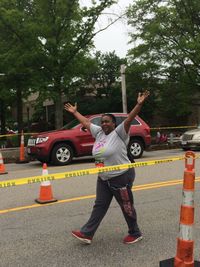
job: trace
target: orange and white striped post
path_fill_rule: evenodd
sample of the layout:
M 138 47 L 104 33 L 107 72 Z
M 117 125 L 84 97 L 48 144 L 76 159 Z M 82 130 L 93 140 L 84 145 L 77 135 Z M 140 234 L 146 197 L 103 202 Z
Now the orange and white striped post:
M 180 212 L 179 235 L 177 239 L 177 250 L 175 258 L 160 262 L 160 267 L 195 267 L 200 266 L 200 262 L 194 261 L 194 257 L 193 253 L 194 249 L 193 230 L 194 222 L 194 200 L 195 178 L 195 153 L 191 151 L 187 151 L 185 155 L 185 166 L 183 184 L 182 198 L 182 202 Z M 190 164 L 189 162 L 190 159 Z
M 25 154 L 24 139 L 24 134 L 22 129 L 21 135 L 20 148 L 20 154 L 19 159 L 15 162 L 18 163 L 26 163 L 30 162 L 25 158 Z
M 194 249 L 193 230 L 194 222 L 194 199 L 195 177 L 195 170 L 194 172 L 195 164 L 195 155 L 193 151 L 188 151 L 185 155 L 185 166 L 183 186 L 183 190 L 182 203 L 180 213 L 179 238 L 178 236 L 177 241 L 177 252 L 174 261 L 174 267 L 194 267 L 194 257 L 193 253 Z M 189 160 L 193 161 L 189 164 Z

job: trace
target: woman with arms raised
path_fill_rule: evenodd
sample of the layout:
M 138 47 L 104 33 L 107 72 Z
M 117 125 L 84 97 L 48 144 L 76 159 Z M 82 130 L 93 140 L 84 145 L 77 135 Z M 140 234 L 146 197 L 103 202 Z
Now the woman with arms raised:
M 81 227 L 80 231 L 72 231 L 72 235 L 84 243 L 90 244 L 99 225 L 106 213 L 114 196 L 120 206 L 127 224 L 128 226 L 128 234 L 123 241 L 126 244 L 134 243 L 142 239 L 142 234 L 138 226 L 136 211 L 133 204 L 133 195 L 131 190 L 135 176 L 135 172 L 134 167 L 130 169 L 126 169 L 114 171 L 103 172 L 98 175 L 96 191 L 96 198 L 92 213 L 87 223 Z M 74 106 L 69 103 L 64 105 L 65 110 L 73 114 L 83 125 L 86 128 L 90 131 L 95 140 L 92 153 L 96 161 L 100 161 L 105 166 L 117 165 L 130 163 L 127 154 L 127 146 L 129 142 L 129 130 L 132 121 L 140 111 L 143 104 L 149 95 L 149 91 L 146 91 L 138 94 L 137 103 L 128 115 L 128 116 L 121 124 L 116 127 L 116 120 L 113 114 L 103 114 L 101 120 L 101 127 L 93 124 L 85 117 L 78 112 L 76 103 Z

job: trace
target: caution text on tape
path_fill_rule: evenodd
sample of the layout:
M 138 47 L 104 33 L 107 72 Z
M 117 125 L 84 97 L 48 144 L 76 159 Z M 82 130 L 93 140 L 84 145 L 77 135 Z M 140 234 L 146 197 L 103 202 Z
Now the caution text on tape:
M 74 178 L 72 177 L 84 176 L 94 174 L 99 174 L 104 172 L 115 171 L 132 168 L 135 167 L 142 167 L 147 166 L 164 163 L 167 163 L 179 160 L 183 160 L 185 157 L 183 156 L 181 157 L 176 157 L 168 159 L 164 159 L 149 161 L 134 163 L 119 165 L 115 165 L 106 167 L 94 168 L 79 170 L 60 173 L 57 173 L 49 175 L 43 175 L 30 177 L 15 179 L 14 180 L 0 181 L 0 188 L 5 188 L 17 186 L 19 185 L 32 184 L 38 183 L 46 181 L 52 181 L 61 179 Z

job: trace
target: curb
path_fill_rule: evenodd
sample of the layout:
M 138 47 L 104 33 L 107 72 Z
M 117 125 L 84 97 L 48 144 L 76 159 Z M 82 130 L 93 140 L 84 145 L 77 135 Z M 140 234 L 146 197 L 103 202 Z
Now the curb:
M 163 144 L 159 144 L 151 145 L 147 151 L 161 150 L 170 149 L 176 149 L 181 148 L 180 143 L 175 143 L 173 144 L 167 143 Z

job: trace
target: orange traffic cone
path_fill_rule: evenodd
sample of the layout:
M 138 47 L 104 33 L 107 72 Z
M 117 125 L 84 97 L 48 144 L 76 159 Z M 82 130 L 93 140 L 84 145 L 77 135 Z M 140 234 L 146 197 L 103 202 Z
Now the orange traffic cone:
M 5 166 L 3 160 L 2 154 L 0 151 L 0 175 L 5 174 L 9 173 L 5 171 Z
M 35 200 L 37 203 L 44 204 L 48 203 L 55 202 L 58 200 L 54 198 L 53 197 L 52 190 L 50 181 L 43 181 L 42 183 L 41 181 L 40 190 L 40 194 L 39 198 Z M 45 163 L 44 162 L 43 167 L 42 175 L 48 175 L 47 164 Z
M 18 163 L 27 163 L 29 162 L 26 158 L 25 160 L 25 155 L 24 140 L 24 134 L 22 129 L 21 135 L 20 150 L 20 154 L 19 159 L 15 162 Z
M 194 170 L 195 160 L 195 154 L 191 151 L 187 151 L 185 157 L 185 166 L 183 186 L 183 196 L 180 214 L 179 236 L 177 239 L 177 252 L 175 258 L 174 258 L 160 262 L 160 267 L 195 267 L 200 266 L 200 262 L 194 261 L 194 257 L 193 253 L 194 249 L 194 243 L 192 234 L 193 230 L 194 220 L 194 196 L 195 174 Z M 188 163 L 188 159 L 193 159 L 191 164 Z

